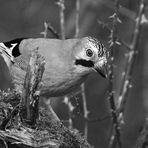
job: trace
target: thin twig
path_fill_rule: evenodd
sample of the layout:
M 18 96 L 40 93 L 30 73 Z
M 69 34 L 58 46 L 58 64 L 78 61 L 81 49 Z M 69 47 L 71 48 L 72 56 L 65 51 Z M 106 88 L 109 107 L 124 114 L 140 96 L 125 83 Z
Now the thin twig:
M 59 0 L 57 3 L 58 7 L 59 5 L 60 20 L 61 36 L 61 39 L 64 40 L 65 38 L 65 15 L 64 14 L 65 6 L 64 2 L 65 4 L 65 0 Z
M 65 8 L 65 0 L 59 0 L 57 4 L 58 4 L 59 8 L 60 17 L 60 21 L 61 35 L 61 39 L 64 40 L 66 38 L 65 33 L 65 16 L 64 12 Z M 70 101 L 70 99 L 67 95 L 66 97 L 65 95 L 64 100 L 63 102 L 67 105 L 68 109 L 68 116 L 69 114 L 68 125 L 69 129 L 72 129 L 73 127 L 73 119 L 72 114 L 74 113 L 72 113 L 74 108 Z
M 48 29 L 58 40 L 60 37 L 60 36 L 54 28 L 49 22 L 48 25 Z
M 39 34 L 41 34 L 45 37 L 43 38 L 47 38 L 48 30 L 48 25 L 45 21 L 44 23 L 44 31 Z
M 84 82 L 81 86 L 81 91 L 83 103 L 83 110 L 84 118 L 87 119 L 88 119 L 88 116 L 89 112 L 87 107 L 87 103 L 85 91 L 85 84 Z M 89 122 L 85 121 L 84 130 L 84 135 L 87 140 L 88 134 L 88 123 Z
M 76 12 L 75 25 L 75 38 L 78 38 L 79 36 L 79 29 L 80 31 L 79 27 L 79 23 L 80 11 L 80 0 L 76 0 Z
M 113 125 L 113 130 L 112 134 L 110 138 L 110 141 L 109 146 L 112 148 L 113 148 L 115 138 L 116 140 L 117 138 L 117 141 L 120 148 L 121 146 L 120 129 L 118 120 L 117 115 L 115 102 L 114 97 L 113 85 L 114 71 L 113 63 L 114 59 L 114 49 L 116 48 L 117 42 L 117 26 L 119 22 L 122 22 L 119 19 L 118 14 L 119 14 L 118 10 L 119 6 L 119 0 L 115 0 L 114 2 L 115 6 L 115 12 L 110 18 L 114 19 L 113 20 L 113 24 L 110 34 L 110 42 L 109 40 L 110 46 L 110 53 L 111 55 L 109 71 L 110 84 L 109 89 L 109 99 L 110 107 L 112 115 Z
M 44 38 L 47 38 L 48 30 L 57 38 L 58 38 L 59 40 L 60 36 L 55 29 L 50 23 L 44 22 L 44 31 L 40 33 L 43 34 Z
M 68 109 L 68 116 L 69 114 L 68 125 L 69 129 L 73 129 L 73 111 L 75 108 L 72 104 L 69 97 L 67 96 L 65 96 L 63 102 L 63 103 L 67 105 Z
M 60 11 L 59 9 L 60 15 L 60 21 L 61 35 L 61 39 L 64 40 L 66 38 L 65 33 L 65 16 L 64 12 L 65 8 L 65 0 L 59 0 L 57 4 L 58 4 Z M 69 129 L 72 129 L 73 127 L 73 110 L 74 108 L 70 101 L 70 99 L 67 95 L 66 97 L 65 95 L 64 100 L 63 102 L 67 105 L 68 109 L 69 119 L 68 118 L 68 123 Z
M 88 119 L 88 116 L 89 112 L 87 108 L 87 103 L 85 91 L 85 83 L 84 83 L 82 84 L 81 85 L 81 90 L 83 105 L 83 109 L 84 119 Z M 76 0 L 76 12 L 75 27 L 75 37 L 78 38 L 79 36 L 79 32 L 80 28 L 79 30 L 79 24 L 80 10 L 80 0 Z M 87 140 L 88 134 L 88 122 L 89 121 L 85 120 L 84 127 L 84 135 Z
M 133 11 L 121 5 L 119 5 L 119 13 L 124 16 L 133 21 L 135 21 L 136 15 L 137 14 Z M 112 9 L 110 10 L 114 10 L 115 9 L 114 2 L 113 1 L 103 0 L 102 1 L 98 1 L 98 4 L 102 3 L 100 4 L 107 6 L 105 7 Z

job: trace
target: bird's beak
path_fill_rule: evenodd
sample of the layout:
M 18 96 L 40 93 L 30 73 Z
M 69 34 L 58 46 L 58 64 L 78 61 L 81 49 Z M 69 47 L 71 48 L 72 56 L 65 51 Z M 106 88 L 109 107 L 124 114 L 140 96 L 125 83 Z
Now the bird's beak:
M 108 78 L 108 74 L 107 65 L 105 65 L 101 67 L 96 66 L 94 67 L 95 71 L 101 75 L 102 77 L 107 78 Z

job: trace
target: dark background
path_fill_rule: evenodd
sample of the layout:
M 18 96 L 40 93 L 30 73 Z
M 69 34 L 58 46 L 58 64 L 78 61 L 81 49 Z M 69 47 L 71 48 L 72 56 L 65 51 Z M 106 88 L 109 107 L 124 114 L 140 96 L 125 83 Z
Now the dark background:
M 44 22 L 47 21 L 51 23 L 58 32 L 60 32 L 60 25 L 59 9 L 56 4 L 57 0 L 0 0 L 0 41 L 2 42 L 21 37 L 42 37 L 41 33 L 44 29 Z M 148 29 L 147 25 L 143 25 L 141 33 L 139 45 L 138 47 L 140 51 L 136 62 L 134 68 L 132 80 L 132 87 L 129 92 L 128 100 L 125 111 L 125 123 L 121 129 L 123 148 L 129 148 L 133 146 L 140 131 L 143 125 L 145 117 L 147 116 L 148 98 L 147 100 L 148 88 L 147 82 L 148 76 L 148 59 L 147 61 L 148 53 L 148 45 L 147 41 L 148 35 Z M 108 48 L 109 31 L 96 22 L 99 19 L 111 25 L 111 19 L 108 18 L 114 13 L 114 6 L 112 0 L 81 0 L 80 11 L 80 37 L 87 36 L 92 36 L 97 38 L 103 42 Z M 106 80 L 96 74 L 92 74 L 86 82 L 86 92 L 88 108 L 91 113 L 89 117 L 103 117 L 110 114 L 107 89 L 108 91 L 108 80 Z M 120 14 L 120 18 L 123 22 L 118 25 L 118 35 L 129 44 L 134 30 L 135 18 L 139 5 L 139 0 L 120 0 L 120 4 L 125 8 Z M 96 148 L 108 148 L 109 137 L 111 130 L 111 118 L 105 120 L 89 123 L 88 142 Z M 115 51 L 115 77 L 114 81 L 115 99 L 118 95 L 118 91 L 121 83 L 122 73 L 124 69 L 126 59 L 125 54 L 127 51 L 126 47 L 118 46 Z M 66 34 L 67 38 L 73 38 L 75 27 L 75 0 L 65 0 L 65 6 Z M 84 123 L 80 116 L 79 111 L 82 115 L 82 103 L 81 98 L 78 94 L 77 99 L 71 98 L 75 105 L 78 98 L 79 105 L 75 106 L 76 108 L 74 112 L 76 116 L 74 120 L 74 127 L 83 132 Z M 0 58 L 0 87 L 3 91 L 10 86 L 9 73 L 2 58 Z M 53 105 L 60 118 L 64 120 L 68 119 L 67 107 L 62 103 L 61 99 L 53 99 Z M 48 36 L 53 38 L 53 35 L 49 32 Z

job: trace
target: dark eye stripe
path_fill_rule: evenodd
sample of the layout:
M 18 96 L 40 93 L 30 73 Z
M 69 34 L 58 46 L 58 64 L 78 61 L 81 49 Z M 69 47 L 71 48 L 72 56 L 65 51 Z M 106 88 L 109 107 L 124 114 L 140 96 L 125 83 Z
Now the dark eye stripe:
M 93 61 L 87 61 L 83 59 L 77 59 L 75 62 L 76 65 L 80 65 L 86 67 L 94 67 L 94 65 Z

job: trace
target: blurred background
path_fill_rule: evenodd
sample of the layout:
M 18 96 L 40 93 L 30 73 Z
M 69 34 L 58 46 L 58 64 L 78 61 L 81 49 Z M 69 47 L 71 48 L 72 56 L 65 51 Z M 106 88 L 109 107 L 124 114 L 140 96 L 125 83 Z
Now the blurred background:
M 40 32 L 44 31 L 44 22 L 47 21 L 54 27 L 56 31 L 60 33 L 60 24 L 59 9 L 56 4 L 57 0 L 0 0 L 0 42 L 7 41 L 15 38 L 24 37 L 43 37 Z M 123 148 L 129 148 L 135 145 L 137 137 L 144 123 L 145 118 L 148 113 L 148 63 L 148 41 L 147 43 L 148 35 L 148 25 L 143 25 L 141 32 L 139 44 L 139 54 L 135 64 L 132 79 L 132 87 L 129 92 L 128 99 L 125 111 L 125 123 L 121 129 L 121 137 L 123 145 Z M 114 13 L 114 5 L 112 0 L 80 0 L 80 37 L 87 36 L 92 36 L 97 38 L 103 42 L 108 48 L 109 32 L 107 29 L 102 27 L 98 22 L 98 19 L 110 25 L 112 20 L 108 18 Z M 97 117 L 102 118 L 110 114 L 110 109 L 108 99 L 108 80 L 106 80 L 96 74 L 92 74 L 86 82 L 86 91 L 87 103 L 91 118 L 95 118 Z M 118 25 L 118 36 L 129 44 L 133 34 L 136 14 L 139 7 L 139 0 L 119 0 L 122 6 L 119 17 L 122 21 L 122 23 Z M 111 118 L 105 118 L 107 119 L 95 122 L 89 122 L 88 127 L 88 142 L 96 148 L 107 148 L 109 143 L 109 138 L 112 125 Z M 118 96 L 122 75 L 125 65 L 127 48 L 118 45 L 115 51 L 115 73 L 114 84 L 115 98 Z M 73 38 L 75 30 L 75 6 L 76 0 L 65 0 L 65 20 L 66 34 L 67 38 Z M 75 117 L 73 121 L 74 127 L 83 134 L 84 122 L 81 116 L 83 112 L 81 96 L 77 95 L 78 96 L 72 97 L 72 101 L 75 107 L 74 113 Z M 11 86 L 10 78 L 8 70 L 2 58 L 0 56 L 0 89 L 5 90 Z M 61 120 L 67 120 L 68 118 L 67 106 L 63 103 L 61 99 L 53 99 L 54 108 Z M 54 37 L 49 31 L 48 37 L 52 38 Z M 145 12 L 148 13 L 148 5 Z

